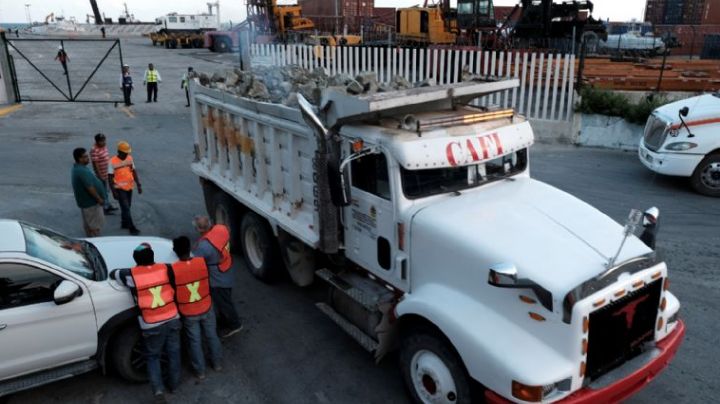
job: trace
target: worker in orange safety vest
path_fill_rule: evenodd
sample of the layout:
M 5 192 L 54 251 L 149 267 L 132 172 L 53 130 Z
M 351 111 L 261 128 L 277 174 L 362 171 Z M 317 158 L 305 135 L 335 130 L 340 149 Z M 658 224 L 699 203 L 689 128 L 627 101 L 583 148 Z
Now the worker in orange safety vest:
M 138 319 L 146 351 L 147 369 L 153 393 L 158 400 L 164 398 L 165 386 L 160 362 L 160 358 L 164 353 L 167 357 L 168 383 L 168 390 L 171 394 L 179 387 L 181 371 L 180 366 L 180 333 L 181 326 L 179 313 L 175 298 L 174 279 L 173 272 L 168 264 L 154 263 L 154 253 L 149 243 L 142 243 L 133 251 L 133 257 L 137 265 L 130 269 L 115 269 L 110 274 L 111 278 L 131 289 L 132 294 L 140 311 Z
M 132 203 L 132 192 L 137 184 L 138 193 L 142 195 L 142 187 L 135 166 L 133 158 L 130 154 L 132 150 L 128 142 L 124 141 L 119 141 L 117 147 L 117 155 L 112 157 L 108 169 L 108 180 L 111 186 L 113 196 L 119 203 L 121 211 L 121 227 L 124 229 L 129 229 L 130 234 L 135 235 L 140 233 L 133 221 L 130 211 Z
M 221 361 L 222 357 L 220 341 L 217 334 L 215 313 L 211 310 L 212 306 L 209 283 L 209 272 L 203 257 L 191 257 L 191 243 L 187 237 L 181 236 L 173 240 L 173 250 L 180 259 L 171 265 L 175 281 L 178 306 L 189 345 L 191 364 L 197 378 L 201 380 L 206 378 L 206 365 L 203 350 L 203 340 L 207 343 L 210 363 L 214 371 L 222 371 Z
M 194 256 L 204 258 L 210 274 L 210 291 L 217 320 L 219 326 L 225 329 L 219 336 L 226 338 L 242 330 L 243 326 L 232 299 L 232 289 L 235 282 L 235 274 L 232 268 L 232 258 L 230 254 L 230 233 L 228 228 L 221 224 L 211 225 L 210 219 L 206 216 L 196 216 L 193 221 L 195 228 L 201 236 L 192 252 Z

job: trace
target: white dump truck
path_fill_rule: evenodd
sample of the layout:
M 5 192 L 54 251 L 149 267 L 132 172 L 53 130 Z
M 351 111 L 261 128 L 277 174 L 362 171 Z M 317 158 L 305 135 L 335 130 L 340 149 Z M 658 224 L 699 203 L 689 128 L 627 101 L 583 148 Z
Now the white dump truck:
M 413 400 L 422 403 L 518 402 L 616 402 L 640 390 L 669 363 L 682 341 L 685 328 L 678 316 L 680 303 L 668 289 L 668 269 L 650 247 L 658 210 L 633 211 L 625 227 L 575 197 L 530 177 L 528 149 L 534 141 L 530 123 L 512 110 L 472 107 L 472 99 L 519 85 L 517 80 L 454 84 L 355 96 L 325 88 L 317 108 L 299 96 L 300 108 L 255 101 L 195 84 L 191 86 L 195 155 L 191 170 L 199 176 L 208 210 L 214 219 L 229 226 L 249 271 L 262 281 L 277 279 L 285 267 L 291 279 L 301 287 L 319 278 L 329 285 L 328 299 L 316 305 L 378 359 L 398 348 L 402 373 Z M 641 240 L 633 234 L 641 220 L 646 227 Z
M 642 163 L 651 170 L 665 175 L 689 177 L 691 186 L 698 192 L 710 196 L 720 197 L 720 94 L 707 94 L 673 102 L 662 106 L 654 110 L 647 121 L 643 137 L 640 142 L 638 153 Z

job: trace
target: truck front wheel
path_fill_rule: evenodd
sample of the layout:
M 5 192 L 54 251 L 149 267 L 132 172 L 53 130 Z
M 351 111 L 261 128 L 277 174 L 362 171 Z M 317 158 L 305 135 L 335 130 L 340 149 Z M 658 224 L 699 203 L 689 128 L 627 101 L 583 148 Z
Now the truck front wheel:
M 253 276 L 265 282 L 271 282 L 278 279 L 281 269 L 280 255 L 276 241 L 274 238 L 271 230 L 265 221 L 253 212 L 248 212 L 243 216 L 240 235 L 242 252 L 247 267 Z
M 435 403 L 472 403 L 470 380 L 460 359 L 453 349 L 449 347 L 445 341 L 431 333 L 422 332 L 408 335 L 403 342 L 400 354 L 400 365 L 404 380 L 414 402 L 426 404 Z
M 709 196 L 720 197 L 720 153 L 714 153 L 704 158 L 696 168 L 691 178 L 691 186 L 698 192 Z

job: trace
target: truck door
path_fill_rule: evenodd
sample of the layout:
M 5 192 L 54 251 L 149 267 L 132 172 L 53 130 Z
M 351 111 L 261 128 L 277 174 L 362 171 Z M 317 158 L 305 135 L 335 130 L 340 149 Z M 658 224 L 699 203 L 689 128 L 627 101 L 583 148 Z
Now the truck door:
M 351 188 L 351 204 L 344 209 L 344 220 L 346 255 L 351 260 L 384 279 L 391 281 L 395 270 L 394 256 L 396 252 L 395 233 L 395 222 L 390 179 L 386 154 L 381 153 L 366 156 L 352 161 L 350 166 Z

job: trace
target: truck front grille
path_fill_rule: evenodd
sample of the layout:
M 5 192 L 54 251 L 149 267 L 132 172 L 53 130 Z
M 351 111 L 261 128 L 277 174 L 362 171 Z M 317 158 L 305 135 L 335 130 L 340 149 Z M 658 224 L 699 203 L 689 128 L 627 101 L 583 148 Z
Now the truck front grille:
M 591 381 L 610 371 L 635 356 L 641 353 L 644 343 L 653 339 L 655 323 L 661 292 L 662 278 L 590 314 L 589 319 L 589 330 L 586 375 Z
M 644 132 L 644 143 L 647 148 L 653 151 L 657 151 L 663 144 L 667 135 L 667 123 L 654 115 L 649 116 Z

